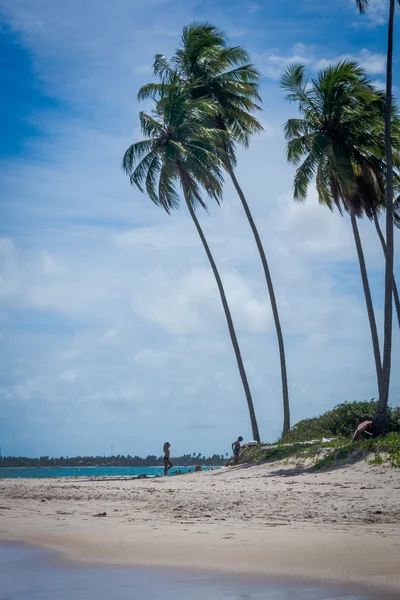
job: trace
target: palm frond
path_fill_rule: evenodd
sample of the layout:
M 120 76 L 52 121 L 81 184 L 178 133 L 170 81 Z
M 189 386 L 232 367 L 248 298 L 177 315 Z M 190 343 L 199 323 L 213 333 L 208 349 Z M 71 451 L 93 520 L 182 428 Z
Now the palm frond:
M 315 174 L 316 168 L 316 164 L 315 157 L 310 153 L 305 159 L 300 167 L 297 169 L 294 180 L 294 199 L 302 202 L 306 199 L 307 195 L 308 186 L 309 186 Z
M 160 135 L 164 133 L 164 128 L 162 124 L 158 120 L 153 117 L 142 111 L 139 114 L 139 118 L 142 132 L 145 136 L 150 137 L 155 137 Z
M 163 83 L 148 83 L 141 87 L 138 93 L 138 100 L 142 100 L 151 99 L 157 101 L 168 93 L 169 84 Z
M 356 0 L 356 4 L 361 14 L 365 13 L 369 5 L 369 0 Z
M 220 108 L 213 98 L 205 97 L 192 99 L 188 93 L 187 86 L 174 76 L 170 81 L 165 80 L 162 84 L 161 96 L 152 115 L 140 112 L 140 122 L 143 135 L 150 138 L 131 145 L 125 153 L 123 164 L 132 184 L 147 194 L 152 201 L 169 213 L 179 207 L 179 182 L 189 190 L 194 203 L 206 208 L 202 195 L 206 194 L 220 203 L 222 196 L 224 161 L 230 160 L 224 149 L 230 139 L 229 132 L 214 126 Z
M 287 145 L 286 152 L 286 156 L 288 161 L 297 166 L 301 161 L 304 155 L 310 152 L 312 148 L 312 136 L 308 135 L 303 136 L 299 136 L 289 141 Z
M 384 126 L 385 106 L 384 94 L 376 89 L 360 66 L 351 61 L 341 61 L 322 70 L 309 82 L 304 75 L 304 67 L 294 65 L 288 69 L 282 80 L 282 87 L 288 92 L 287 99 L 296 101 L 302 118 L 291 119 L 283 126 L 287 143 L 287 160 L 299 166 L 295 178 L 295 198 L 304 199 L 310 182 L 315 174 L 319 200 L 331 209 L 337 206 L 340 212 L 344 210 L 371 218 L 379 211 L 384 195 L 386 173 L 385 158 L 385 130 Z M 400 168 L 400 125 L 397 106 L 393 112 L 393 130 L 392 143 L 395 168 Z
M 396 227 L 400 228 L 400 196 L 399 196 L 395 199 L 393 207 L 393 216 Z
M 217 46 L 224 47 L 227 42 L 227 35 L 222 29 L 208 22 L 195 21 L 184 27 L 181 40 L 181 44 L 184 49 L 187 50 L 194 46 L 197 48 L 198 46 L 203 47 Z
M 332 165 L 331 170 L 335 173 L 335 177 L 341 181 L 341 187 L 347 194 L 351 195 L 355 191 L 356 187 L 354 166 L 348 153 L 342 151 L 342 149 L 333 144 L 329 146 L 330 156 L 330 160 Z
M 152 159 L 147 166 L 147 172 L 145 182 L 146 191 L 151 200 L 157 205 L 160 203 L 159 197 L 157 192 L 158 182 L 160 176 L 161 166 L 161 160 L 159 155 L 155 154 Z
M 287 93 L 286 98 L 292 102 L 299 102 L 301 105 L 310 106 L 310 97 L 307 92 L 308 80 L 304 75 L 305 67 L 304 65 L 292 64 L 286 70 L 281 79 L 281 86 Z
M 143 194 L 144 191 L 144 187 L 143 185 L 146 179 L 148 171 L 151 167 L 155 154 L 156 153 L 152 152 L 148 154 L 133 167 L 129 173 L 130 182 L 132 186 L 136 186 Z
M 329 171 L 327 167 L 326 161 L 322 162 L 318 165 L 316 176 L 316 185 L 318 196 L 319 202 L 324 205 L 332 211 L 336 203 L 335 199 L 332 195 L 332 190 L 330 184 L 330 178 Z
M 222 48 L 219 52 L 219 57 L 221 62 L 228 67 L 233 67 L 242 65 L 250 62 L 250 57 L 248 52 L 244 48 L 239 46 L 229 47 Z M 260 78 L 255 68 L 250 65 L 248 65 L 252 67 L 251 71 L 255 72 L 255 78 Z
M 289 141 L 299 136 L 307 136 L 312 133 L 314 128 L 311 126 L 310 122 L 304 119 L 289 119 L 284 126 L 284 131 L 285 139 Z
M 160 54 L 156 54 L 154 60 L 153 67 L 153 71 L 156 76 L 160 77 L 161 80 L 163 80 L 171 75 L 173 71 L 166 56 Z
M 158 194 L 159 205 L 162 206 L 167 213 L 170 214 L 172 210 L 179 210 L 179 194 L 176 188 L 177 180 L 176 176 L 171 176 L 163 164 L 160 175 L 159 179 L 159 183 Z
M 122 165 L 123 170 L 129 175 L 132 171 L 135 164 L 139 161 L 147 154 L 153 152 L 156 141 L 155 139 L 149 139 L 147 140 L 139 141 L 129 147 L 125 153 L 123 158 Z

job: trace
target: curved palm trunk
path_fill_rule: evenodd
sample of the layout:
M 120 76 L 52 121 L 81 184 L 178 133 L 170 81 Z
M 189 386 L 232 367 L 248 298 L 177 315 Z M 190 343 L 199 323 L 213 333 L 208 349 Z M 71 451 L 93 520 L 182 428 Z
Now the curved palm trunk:
M 356 217 L 354 211 L 351 211 L 351 222 L 358 256 L 361 276 L 363 286 L 369 321 L 374 354 L 377 378 L 379 397 L 381 397 L 382 389 L 382 368 L 380 350 L 378 334 L 370 289 L 363 250 L 359 233 Z
M 400 326 L 400 300 L 394 273 L 393 274 L 393 298 L 395 305 L 398 320 L 399 328 Z M 383 250 L 385 256 L 386 258 L 386 242 L 383 235 L 382 231 L 380 227 L 379 221 L 376 215 L 374 215 L 374 221 L 375 225 Z
M 201 240 L 214 274 L 219 291 L 226 319 L 233 348 L 235 353 L 239 371 L 246 397 L 250 416 L 251 424 L 254 440 L 260 443 L 261 441 L 250 389 L 234 326 L 221 278 L 209 247 L 201 227 L 189 198 L 187 187 L 182 180 L 182 186 L 186 203 L 190 214 L 193 220 Z
M 268 264 L 262 243 L 255 223 L 243 192 L 237 180 L 231 165 L 227 164 L 227 169 L 241 201 L 247 218 L 253 233 L 262 264 L 269 293 L 272 311 L 277 335 L 280 357 L 283 403 L 283 409 L 284 415 L 283 424 L 282 439 L 286 436 L 290 429 L 290 412 L 288 386 L 284 342 L 277 304 L 272 280 Z
M 390 0 L 388 31 L 388 40 L 386 86 L 385 138 L 386 163 L 387 167 L 386 186 L 386 248 L 385 291 L 384 318 L 384 332 L 382 378 L 382 387 L 377 408 L 373 420 L 374 433 L 379 434 L 387 433 L 388 428 L 388 408 L 391 368 L 392 328 L 392 300 L 393 278 L 394 252 L 393 197 L 393 168 L 391 134 L 392 96 L 393 39 L 395 0 Z

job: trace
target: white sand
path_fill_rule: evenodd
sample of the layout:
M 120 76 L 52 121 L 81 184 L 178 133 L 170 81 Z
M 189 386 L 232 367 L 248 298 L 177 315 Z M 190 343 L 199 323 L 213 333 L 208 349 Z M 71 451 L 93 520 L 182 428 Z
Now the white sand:
M 322 473 L 281 463 L 153 479 L 100 481 L 79 479 L 50 479 L 0 480 L 0 538 L 43 545 L 63 551 L 70 559 L 133 564 L 156 564 L 261 573 L 365 584 L 400 590 L 400 471 L 384 466 L 373 466 L 361 463 Z M 94 516 L 105 512 L 106 516 Z

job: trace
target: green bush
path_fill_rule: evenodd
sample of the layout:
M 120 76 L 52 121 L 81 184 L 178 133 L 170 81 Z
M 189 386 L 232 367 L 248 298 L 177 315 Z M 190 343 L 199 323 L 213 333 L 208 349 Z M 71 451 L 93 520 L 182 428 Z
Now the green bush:
M 339 404 L 329 411 L 318 417 L 303 420 L 294 425 L 291 430 L 285 438 L 285 443 L 304 441 L 326 437 L 343 437 L 348 438 L 352 436 L 357 426 L 363 421 L 372 419 L 378 402 L 372 399 L 371 401 L 355 402 L 347 402 Z M 389 415 L 390 431 L 400 432 L 400 408 L 389 408 Z
M 393 467 L 400 468 L 400 433 L 392 432 L 387 435 L 372 439 L 362 440 L 345 444 L 345 445 L 336 448 L 326 456 L 318 460 L 315 464 L 316 469 L 322 469 L 339 463 L 348 460 L 350 461 L 359 459 L 369 453 L 374 452 L 374 459 L 367 461 L 369 464 L 380 465 L 388 463 Z

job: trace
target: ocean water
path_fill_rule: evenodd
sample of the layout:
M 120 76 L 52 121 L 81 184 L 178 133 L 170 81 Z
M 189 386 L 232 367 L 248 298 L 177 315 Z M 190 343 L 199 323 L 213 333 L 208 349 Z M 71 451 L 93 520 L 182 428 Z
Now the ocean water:
M 251 600 L 393 600 L 399 597 L 376 593 L 360 592 L 314 584 L 279 582 L 259 577 L 208 574 L 171 569 L 138 568 L 77 565 L 72 563 L 62 561 L 59 556 L 44 550 L 11 543 L 0 543 L 0 600 L 179 600 Z
M 164 469 L 161 465 L 154 467 L 32 467 L 26 468 L 22 467 L 14 468 L 10 468 L 6 467 L 0 468 L 0 478 L 23 478 L 76 477 L 118 477 L 137 476 L 143 474 L 150 476 L 163 475 Z M 172 476 L 181 473 L 193 472 L 195 467 L 176 466 L 170 470 L 168 476 Z M 220 467 L 202 467 L 203 470 L 216 469 Z

